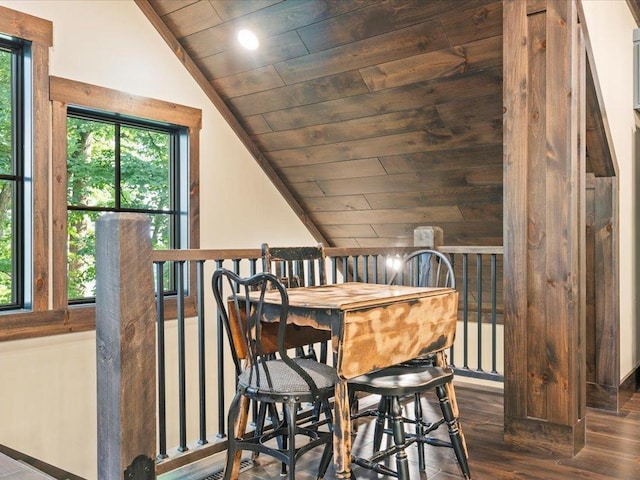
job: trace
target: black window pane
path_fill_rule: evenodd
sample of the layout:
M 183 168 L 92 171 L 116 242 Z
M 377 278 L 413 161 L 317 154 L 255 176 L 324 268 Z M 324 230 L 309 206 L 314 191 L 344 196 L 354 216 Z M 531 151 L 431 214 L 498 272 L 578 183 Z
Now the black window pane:
M 170 207 L 170 135 L 165 132 L 159 132 L 135 127 L 121 126 L 121 208 L 128 208 L 160 210 L 168 211 Z
M 13 163 L 12 159 L 13 151 L 13 121 L 14 115 L 12 97 L 12 53 L 0 50 L 0 174 L 4 174 L 8 175 L 13 174 Z
M 14 235 L 13 226 L 13 216 L 14 212 L 13 203 L 13 182 L 5 181 L 0 180 L 0 305 L 6 305 L 15 303 L 14 275 L 16 270 L 15 259 L 15 246 L 12 240 Z
M 68 137 L 67 146 L 68 154 L 67 171 L 68 178 L 67 187 L 67 201 L 69 205 L 78 206 L 101 207 L 115 207 L 115 125 L 80 118 L 68 117 L 67 132 Z
M 91 297 L 95 297 L 95 222 L 102 212 L 68 211 L 68 296 L 70 300 Z
M 166 214 L 154 214 L 149 216 L 151 224 L 151 230 L 152 248 L 158 250 L 165 249 L 178 248 L 171 244 L 171 233 L 172 215 Z

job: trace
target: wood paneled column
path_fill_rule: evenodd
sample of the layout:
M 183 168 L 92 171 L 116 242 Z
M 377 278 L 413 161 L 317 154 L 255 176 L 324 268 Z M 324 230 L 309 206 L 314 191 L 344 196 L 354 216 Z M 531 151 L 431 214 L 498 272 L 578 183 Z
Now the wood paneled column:
M 574 0 L 551 0 L 532 2 L 504 0 L 504 271 L 505 335 L 505 442 L 513 446 L 544 451 L 561 456 L 574 456 L 585 444 L 585 344 L 584 340 L 585 278 L 584 187 L 585 155 L 578 138 L 584 138 L 584 48 Z
M 96 222 L 96 271 L 97 279 L 96 310 L 96 344 L 97 386 L 98 480 L 134 479 L 132 480 L 155 479 L 156 424 L 155 302 L 154 298 L 153 267 L 151 256 L 150 221 L 146 215 L 130 213 L 109 213 L 101 216 Z

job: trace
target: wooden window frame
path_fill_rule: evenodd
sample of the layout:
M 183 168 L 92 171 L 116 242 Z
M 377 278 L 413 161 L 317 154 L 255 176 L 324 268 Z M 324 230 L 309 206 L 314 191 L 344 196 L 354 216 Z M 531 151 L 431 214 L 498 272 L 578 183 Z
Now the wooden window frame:
M 201 128 L 202 116 L 201 110 L 164 101 L 142 97 L 106 88 L 53 76 L 50 79 L 50 97 L 52 104 L 52 216 L 54 226 L 52 236 L 52 251 L 57 253 L 52 257 L 52 304 L 54 310 L 63 309 L 66 314 L 66 325 L 69 331 L 79 331 L 95 329 L 95 304 L 68 306 L 67 285 L 67 108 L 70 105 L 172 124 L 187 128 L 188 134 L 189 242 L 188 248 L 199 249 L 199 132 Z M 167 312 L 175 311 L 175 299 L 167 299 Z M 194 314 L 195 302 L 188 302 L 186 315 Z M 190 291 L 195 291 L 195 271 L 190 278 Z
M 0 340 L 30 336 L 32 331 L 48 326 L 58 330 L 64 322 L 65 314 L 63 310 L 50 310 L 49 305 L 49 218 L 49 147 L 50 141 L 49 70 L 49 48 L 53 45 L 52 22 L 4 7 L 0 6 L 0 33 L 31 42 L 32 96 L 32 136 L 31 140 L 32 150 L 33 197 L 33 215 L 31 219 L 32 231 L 33 267 L 30 279 L 32 283 L 31 309 L 3 313 L 0 317 Z

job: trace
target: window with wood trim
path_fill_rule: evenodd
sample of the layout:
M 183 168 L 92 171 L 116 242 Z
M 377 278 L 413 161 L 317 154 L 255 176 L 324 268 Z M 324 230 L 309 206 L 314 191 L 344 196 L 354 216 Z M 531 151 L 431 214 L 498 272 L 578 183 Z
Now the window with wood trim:
M 200 110 L 51 76 L 50 85 L 53 113 L 53 219 L 59 226 L 53 233 L 53 250 L 59 253 L 53 258 L 53 307 L 68 308 L 68 323 L 72 330 L 93 328 L 95 320 L 95 307 L 91 303 L 93 292 L 93 222 L 101 213 L 115 211 L 143 212 L 151 216 L 154 230 L 154 248 L 199 248 L 198 201 L 199 150 Z
M 5 334 L 9 327 L 19 332 L 30 322 L 56 321 L 59 317 L 49 312 L 48 267 L 48 156 L 50 120 L 47 115 L 34 115 L 34 112 L 48 112 L 48 50 L 52 43 L 52 22 L 0 6 L 0 314 L 0 340 L 11 337 Z

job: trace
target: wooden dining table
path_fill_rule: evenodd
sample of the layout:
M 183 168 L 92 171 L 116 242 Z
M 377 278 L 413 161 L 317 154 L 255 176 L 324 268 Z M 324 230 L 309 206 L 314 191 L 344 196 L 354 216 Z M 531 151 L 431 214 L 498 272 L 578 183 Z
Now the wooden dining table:
M 351 430 L 348 380 L 360 375 L 434 352 L 441 352 L 453 343 L 457 321 L 458 292 L 451 288 L 416 287 L 351 282 L 347 283 L 288 289 L 289 305 L 288 322 L 299 326 L 330 331 L 337 375 L 334 406 L 334 463 L 337 479 L 347 479 L 351 477 Z M 280 295 L 274 292 L 265 295 L 265 304 L 277 307 L 280 303 Z M 265 321 L 275 321 L 277 308 L 273 308 L 274 316 L 270 318 L 269 309 L 265 309 Z

